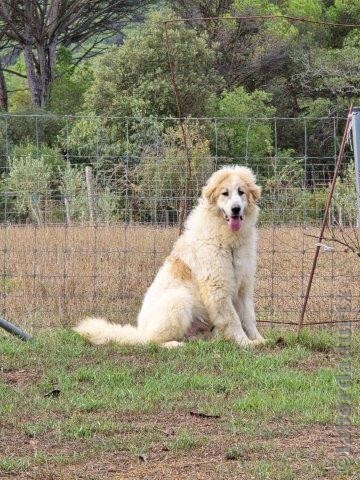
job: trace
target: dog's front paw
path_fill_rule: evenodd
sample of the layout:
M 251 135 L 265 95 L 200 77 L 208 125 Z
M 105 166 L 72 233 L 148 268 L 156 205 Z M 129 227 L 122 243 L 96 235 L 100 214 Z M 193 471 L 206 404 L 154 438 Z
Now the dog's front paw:
M 265 339 L 261 336 L 257 338 L 253 340 L 252 339 L 252 344 L 253 346 L 264 345 L 267 343 L 267 340 Z
M 162 344 L 162 346 L 169 349 L 174 348 L 176 348 L 184 344 L 182 343 L 184 342 L 173 341 L 169 341 L 167 342 Z
M 244 336 L 236 340 L 236 343 L 240 346 L 244 348 L 250 348 L 254 346 L 254 345 L 253 341 L 249 339 L 250 338 Z

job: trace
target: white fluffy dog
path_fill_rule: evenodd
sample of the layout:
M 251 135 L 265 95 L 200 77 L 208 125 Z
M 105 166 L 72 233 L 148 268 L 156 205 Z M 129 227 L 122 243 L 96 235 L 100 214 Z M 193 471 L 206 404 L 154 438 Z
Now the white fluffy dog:
M 256 265 L 256 223 L 259 209 L 255 203 L 260 196 L 261 191 L 251 170 L 246 167 L 234 166 L 223 168 L 213 174 L 203 189 L 201 199 L 186 221 L 185 230 L 176 242 L 170 255 L 163 264 L 146 294 L 139 314 L 137 326 L 113 324 L 103 319 L 87 318 L 74 329 L 94 344 L 101 344 L 113 341 L 124 344 L 137 344 L 149 342 L 156 342 L 168 347 L 180 345 L 183 340 L 194 338 L 207 338 L 215 336 L 232 340 L 243 346 L 253 345 L 264 342 L 256 327 L 253 299 L 254 276 Z

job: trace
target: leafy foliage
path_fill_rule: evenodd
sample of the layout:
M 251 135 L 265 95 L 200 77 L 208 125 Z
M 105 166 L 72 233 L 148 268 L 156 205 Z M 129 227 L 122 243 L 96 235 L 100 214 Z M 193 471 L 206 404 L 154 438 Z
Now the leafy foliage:
M 33 157 L 35 158 L 42 157 L 45 164 L 53 170 L 57 167 L 64 165 L 64 161 L 63 157 L 58 149 L 49 147 L 49 146 L 43 144 L 41 145 L 37 145 L 33 143 L 29 142 L 27 143 L 22 143 L 13 147 L 11 151 L 11 158 Z
M 296 205 L 305 204 L 298 217 L 306 210 L 317 212 L 322 208 L 324 189 L 317 187 L 301 160 L 306 157 L 307 166 L 320 157 L 329 169 L 324 182 L 330 178 L 336 144 L 342 124 L 330 121 L 320 129 L 313 117 L 342 117 L 351 102 L 360 103 L 360 34 L 358 29 L 294 22 L 284 18 L 234 21 L 229 19 L 229 15 L 290 15 L 315 20 L 360 23 L 360 8 L 353 0 L 286 0 L 227 0 L 222 2 L 172 0 L 166 3 L 172 10 L 160 2 L 120 34 L 113 30 L 109 39 L 86 38 L 89 52 L 79 49 L 77 44 L 64 42 L 57 45 L 49 96 L 45 109 L 33 109 L 23 76 L 27 71 L 24 54 L 14 56 L 11 71 L 4 72 L 10 92 L 10 109 L 20 115 L 0 118 L 0 154 L 4 164 L 10 151 L 9 177 L 5 177 L 4 187 L 14 191 L 24 187 L 23 196 L 14 201 L 16 215 L 34 217 L 28 192 L 35 189 L 27 169 L 41 170 L 42 162 L 50 172 L 49 187 L 63 198 L 67 198 L 66 215 L 70 221 L 87 221 L 88 213 L 83 164 L 96 164 L 95 176 L 98 216 L 104 221 L 123 217 L 121 197 L 131 196 L 134 206 L 131 218 L 143 220 L 160 217 L 160 210 L 169 212 L 167 220 L 175 219 L 184 190 L 187 166 L 181 131 L 175 118 L 179 113 L 170 66 L 174 71 L 181 114 L 190 119 L 186 124 L 193 177 L 192 192 L 214 166 L 223 163 L 246 163 L 253 167 L 265 188 L 266 198 L 276 201 L 280 211 L 290 219 Z M 171 20 L 178 16 L 224 16 L 222 21 L 193 20 L 164 24 L 165 19 Z M 349 205 L 353 196 L 345 187 L 353 173 L 349 170 L 337 186 Z M 299 122 L 284 122 L 276 126 L 273 117 L 298 118 Z M 337 204 L 348 222 L 353 216 L 338 199 Z M 92 40 L 100 53 L 94 61 L 89 53 L 94 53 Z M 314 190 L 303 195 L 303 187 L 312 184 Z M 206 116 L 215 120 L 207 122 L 193 118 Z M 62 119 L 44 113 L 69 115 Z M 308 142 L 304 153 L 304 134 Z
M 56 78 L 51 85 L 50 90 L 49 99 L 47 107 L 51 112 L 61 115 L 73 115 L 80 112 L 82 108 L 84 100 L 84 94 L 90 86 L 93 81 L 93 75 L 91 65 L 87 62 L 83 63 L 78 67 L 75 66 L 71 52 L 67 49 L 63 47 L 58 50 L 57 64 L 55 70 Z
M 94 68 L 94 82 L 86 95 L 86 109 L 98 115 L 102 114 L 120 116 L 147 116 L 155 115 L 174 116 L 178 115 L 169 66 L 165 28 L 161 23 L 164 18 L 173 19 L 170 11 L 154 12 L 142 26 L 129 32 L 124 44 L 120 47 L 113 47 L 98 60 Z M 188 28 L 181 23 L 168 25 L 169 43 L 171 62 L 175 61 L 178 91 L 181 101 L 183 115 L 201 115 L 204 104 L 209 94 L 222 80 L 216 76 L 213 66 L 214 54 L 208 43 L 207 35 Z
M 28 215 L 40 225 L 43 220 L 43 210 L 46 197 L 50 190 L 51 172 L 51 167 L 46 161 L 44 156 L 36 157 L 28 154 L 24 156 L 9 157 L 9 173 L 6 182 L 7 189 L 14 193 L 13 207 L 18 214 Z
M 180 127 L 169 129 L 155 152 L 152 148 L 144 152 L 140 163 L 135 172 L 138 179 L 138 193 L 143 202 L 150 198 L 152 203 L 153 219 L 158 220 L 157 215 L 162 214 L 165 209 L 168 213 L 167 217 L 160 220 L 165 221 L 176 221 L 180 205 L 180 200 L 185 191 L 188 174 L 188 162 L 190 163 L 191 177 L 188 183 L 188 196 L 196 198 L 200 189 L 214 168 L 209 146 L 209 142 L 204 136 L 204 130 L 198 124 L 186 129 L 188 152 L 188 158 L 182 144 L 182 133 Z
M 243 87 L 239 87 L 230 91 L 225 91 L 218 97 L 214 95 L 209 99 L 207 110 L 210 116 L 220 117 L 218 124 L 219 135 L 218 142 L 218 154 L 221 156 L 234 158 L 236 162 L 241 163 L 245 162 L 257 166 L 262 158 L 268 156 L 272 143 L 272 127 L 270 117 L 274 115 L 275 109 L 270 105 L 271 99 L 271 95 L 265 92 L 256 90 L 251 93 L 246 92 Z
M 87 197 L 86 186 L 83 172 L 79 169 L 68 164 L 66 164 L 65 168 L 60 171 L 61 176 L 59 188 L 60 193 L 63 195 L 65 203 L 67 221 L 70 223 L 73 221 L 84 221 L 88 219 L 88 214 Z
M 356 225 L 359 205 L 359 201 L 355 183 L 355 166 L 354 162 L 350 162 L 347 166 L 342 177 L 337 179 L 337 181 L 333 201 L 333 213 L 340 225 L 347 224 Z

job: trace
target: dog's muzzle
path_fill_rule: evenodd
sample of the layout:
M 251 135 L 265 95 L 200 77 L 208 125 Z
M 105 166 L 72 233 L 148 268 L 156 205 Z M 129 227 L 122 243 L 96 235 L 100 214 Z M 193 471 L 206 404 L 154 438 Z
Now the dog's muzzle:
M 239 231 L 242 225 L 243 220 L 243 216 L 241 215 L 240 214 L 240 207 L 239 210 L 238 214 L 231 213 L 233 214 L 229 217 L 223 210 L 223 213 L 224 217 L 228 224 L 229 228 L 233 231 Z

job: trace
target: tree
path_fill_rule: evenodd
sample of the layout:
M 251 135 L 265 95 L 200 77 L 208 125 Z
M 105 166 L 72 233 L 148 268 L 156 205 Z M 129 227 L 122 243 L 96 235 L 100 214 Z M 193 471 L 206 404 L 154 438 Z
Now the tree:
M 193 0 L 189 1 L 177 0 L 171 0 L 170 3 L 174 9 L 182 18 L 186 19 L 186 23 L 198 29 L 205 30 L 212 41 L 215 48 L 215 67 L 217 71 L 224 79 L 228 88 L 232 88 L 243 85 L 251 89 L 257 89 L 261 84 L 261 75 L 265 74 L 269 76 L 276 74 L 281 70 L 286 59 L 286 51 L 284 39 L 288 38 L 295 31 L 287 21 L 281 19 L 274 22 L 250 19 L 233 20 L 228 17 L 236 15 L 281 14 L 280 8 L 267 0 L 237 0 L 233 1 L 225 0 Z M 219 19 L 212 20 L 212 17 L 223 17 Z M 197 18 L 192 21 L 191 17 Z M 259 82 L 255 81 L 259 77 Z
M 8 110 L 8 95 L 5 77 L 4 72 L 3 61 L 1 57 L 0 58 L 0 109 L 6 111 Z M 7 42 L 5 42 L 5 44 L 0 45 L 0 51 L 6 49 L 7 47 Z M 0 34 L 0 43 L 3 39 L 3 34 Z
M 73 124 L 67 143 L 73 151 L 81 149 L 83 155 L 93 156 L 95 151 L 98 158 L 120 158 L 125 152 L 138 156 L 147 145 L 153 145 L 155 140 L 171 125 L 171 120 L 157 119 L 153 117 L 177 117 L 178 113 L 167 52 L 164 26 L 160 22 L 165 18 L 171 18 L 171 12 L 162 10 L 154 13 L 140 27 L 129 32 L 124 44 L 118 47 L 114 46 L 96 60 L 93 70 L 94 81 L 85 94 L 84 112 L 88 115 L 96 115 L 98 118 L 83 118 Z M 205 105 L 210 94 L 222 86 L 222 78 L 216 75 L 213 67 L 214 53 L 208 44 L 210 40 L 205 32 L 199 33 L 183 24 L 172 24 L 168 26 L 169 46 L 176 70 L 176 82 L 183 116 L 202 116 L 205 111 Z
M 8 88 L 5 76 L 5 72 L 9 73 L 14 74 L 20 77 L 24 77 L 21 73 L 11 70 L 7 68 L 19 55 L 19 50 L 16 45 L 12 40 L 7 37 L 4 31 L 0 29 L 0 109 L 4 111 L 8 111 L 9 104 L 8 93 Z
M 57 62 L 55 69 L 55 73 L 56 77 L 50 86 L 48 103 L 47 104 L 47 109 L 56 114 L 63 115 L 73 115 L 79 113 L 82 107 L 85 93 L 93 81 L 92 67 L 90 61 L 85 61 L 76 67 L 71 51 L 63 47 L 59 47 Z
M 303 49 L 298 44 L 298 48 L 294 48 L 291 54 L 293 65 L 291 80 L 298 92 L 298 94 L 308 98 L 311 102 L 320 97 L 334 100 L 340 97 L 346 97 L 351 96 L 356 97 L 360 97 L 360 52 L 358 47 L 354 46 L 346 46 L 340 49 L 328 49 L 316 47 Z
M 55 77 L 55 67 L 59 45 L 67 47 L 71 45 L 77 47 L 81 46 L 90 39 L 92 40 L 88 50 L 92 49 L 108 35 L 121 27 L 137 14 L 151 0 L 96 0 L 92 1 L 84 0 L 0 0 L 0 23 L 1 32 L 10 40 L 16 42 L 23 52 L 25 60 L 27 77 L 33 105 L 37 107 L 45 106 L 48 96 L 49 88 Z
M 360 3 L 355 0 L 334 0 L 330 6 L 327 11 L 327 16 L 329 21 L 337 23 L 349 23 L 356 24 L 360 23 Z M 349 33 L 349 29 L 343 26 L 331 28 L 329 32 L 330 42 L 329 42 L 331 47 L 341 47 L 344 39 Z
M 172 6 L 173 10 L 183 18 L 191 19 L 191 17 L 215 17 L 222 16 L 226 14 L 230 11 L 233 4 L 233 0 L 169 0 L 168 3 Z M 189 23 L 194 26 L 200 22 L 198 22 L 189 20 Z M 207 24 L 201 21 L 205 25 Z
M 86 104 L 89 111 L 99 115 L 134 116 L 164 115 L 177 116 L 178 114 L 171 76 L 165 32 L 161 20 L 174 18 L 170 11 L 166 10 L 151 15 L 141 27 L 130 32 L 123 46 L 112 48 L 100 58 L 94 70 L 94 82 L 87 94 Z M 175 23 L 168 26 L 169 48 L 176 71 L 176 80 L 183 115 L 200 116 L 203 112 L 205 102 L 211 92 L 221 84 L 221 79 L 215 75 L 213 65 L 214 53 L 208 44 L 208 35 Z

